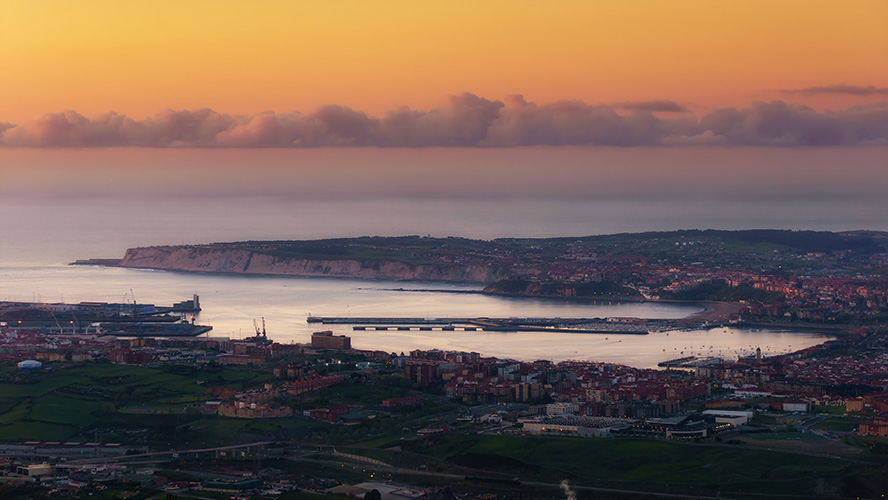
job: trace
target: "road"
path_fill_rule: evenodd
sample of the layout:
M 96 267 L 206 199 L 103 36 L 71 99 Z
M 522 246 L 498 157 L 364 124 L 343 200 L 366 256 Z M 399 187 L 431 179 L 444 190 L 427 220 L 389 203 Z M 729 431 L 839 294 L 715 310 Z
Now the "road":
M 138 454 L 110 457 L 92 458 L 68 461 L 67 464 L 92 464 L 115 463 L 132 459 L 155 457 L 159 458 L 173 455 L 206 452 L 213 452 L 223 450 L 230 450 L 242 448 L 257 447 L 265 446 L 273 444 L 283 444 L 287 445 L 292 444 L 287 442 L 273 441 L 264 441 L 244 444 L 205 448 L 171 450 Z

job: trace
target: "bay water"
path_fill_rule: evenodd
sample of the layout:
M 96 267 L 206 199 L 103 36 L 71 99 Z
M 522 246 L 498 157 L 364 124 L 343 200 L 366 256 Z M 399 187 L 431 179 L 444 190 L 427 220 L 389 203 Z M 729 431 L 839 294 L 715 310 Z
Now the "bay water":
M 394 291 L 398 288 L 479 290 L 479 284 L 393 283 L 336 279 L 208 275 L 67 265 L 78 258 L 120 258 L 128 247 L 152 245 L 409 234 L 479 238 L 579 236 L 610 233 L 688 229 L 741 229 L 888 230 L 888 177 L 882 173 L 885 148 L 797 150 L 772 149 L 714 150 L 539 148 L 489 150 L 355 150 L 263 151 L 137 150 L 0 150 L 0 300 L 64 302 L 132 300 L 166 306 L 198 294 L 204 309 L 198 320 L 215 327 L 211 335 L 236 338 L 253 334 L 253 320 L 265 317 L 270 337 L 280 342 L 306 342 L 319 325 L 306 324 L 306 316 L 528 317 L 609 317 L 682 318 L 699 311 L 699 307 L 644 303 L 594 305 L 554 300 L 501 298 L 472 294 Z M 335 326 L 335 333 L 352 335 L 355 348 L 403 352 L 418 348 L 454 349 L 517 359 L 585 359 L 646 366 L 687 354 L 738 356 L 760 347 L 766 354 L 794 350 L 821 343 L 830 337 L 814 333 L 725 329 L 630 336 L 551 333 L 431 332 L 357 332 L 346 326 Z

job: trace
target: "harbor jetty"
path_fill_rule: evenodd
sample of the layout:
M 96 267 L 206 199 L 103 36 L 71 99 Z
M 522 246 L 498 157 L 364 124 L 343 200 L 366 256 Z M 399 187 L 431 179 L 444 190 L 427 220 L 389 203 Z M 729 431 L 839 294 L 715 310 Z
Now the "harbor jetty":
M 354 330 L 361 331 L 477 331 L 500 332 L 547 332 L 605 334 L 644 335 L 650 333 L 653 320 L 633 318 L 497 318 L 484 317 L 464 318 L 422 318 L 400 317 L 321 317 L 308 315 L 307 323 L 352 325 Z M 652 326 L 659 330 L 663 325 L 657 324 Z

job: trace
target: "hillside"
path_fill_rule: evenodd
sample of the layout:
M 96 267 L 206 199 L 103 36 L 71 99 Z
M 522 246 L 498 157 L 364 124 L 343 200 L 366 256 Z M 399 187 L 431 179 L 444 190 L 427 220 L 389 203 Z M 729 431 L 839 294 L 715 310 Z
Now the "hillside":
M 873 284 L 858 282 L 863 275 L 878 286 L 888 248 L 886 233 L 863 231 L 839 233 L 827 232 L 772 230 L 720 231 L 716 230 L 684 230 L 680 231 L 551 238 L 503 238 L 492 240 L 475 240 L 455 237 L 441 238 L 414 236 L 392 237 L 365 237 L 296 241 L 255 241 L 130 248 L 119 262 L 109 259 L 92 259 L 75 262 L 82 265 L 102 265 L 174 271 L 366 279 L 465 282 L 491 284 L 505 279 L 558 284 L 536 285 L 517 290 L 516 283 L 501 284 L 490 293 L 559 296 L 635 296 L 635 290 L 670 293 L 714 280 L 725 280 L 737 284 L 788 287 L 800 276 L 827 277 L 856 280 L 855 285 L 869 287 Z

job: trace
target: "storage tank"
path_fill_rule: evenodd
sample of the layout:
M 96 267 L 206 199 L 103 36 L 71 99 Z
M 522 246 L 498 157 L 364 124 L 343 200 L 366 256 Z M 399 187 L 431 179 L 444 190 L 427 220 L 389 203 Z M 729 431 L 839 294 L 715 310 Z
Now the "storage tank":
M 42 363 L 38 361 L 34 360 L 26 360 L 18 363 L 17 367 L 21 370 L 38 370 L 42 368 Z

